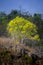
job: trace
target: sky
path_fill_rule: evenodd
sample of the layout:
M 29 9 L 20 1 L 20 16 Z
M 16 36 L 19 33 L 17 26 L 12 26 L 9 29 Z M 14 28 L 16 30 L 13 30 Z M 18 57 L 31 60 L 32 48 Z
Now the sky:
M 6 13 L 7 13 L 7 14 L 11 12 L 11 11 L 16 9 L 19 10 L 21 9 L 23 11 L 29 11 L 30 14 L 38 13 L 43 14 L 43 0 L 0 0 L 0 13 L 1 11 Z

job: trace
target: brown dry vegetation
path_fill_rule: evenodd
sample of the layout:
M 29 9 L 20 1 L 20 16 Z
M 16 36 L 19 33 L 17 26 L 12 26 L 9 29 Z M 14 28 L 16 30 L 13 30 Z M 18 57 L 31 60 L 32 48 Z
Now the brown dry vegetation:
M 1 37 L 0 40 L 0 65 L 43 65 L 43 59 L 40 59 L 36 60 L 33 64 L 33 60 L 31 56 L 31 55 L 36 53 L 39 52 L 34 49 L 36 48 L 31 47 L 31 48 L 27 46 L 23 45 L 25 44 L 16 43 L 16 45 L 14 39 L 10 38 Z M 22 52 L 23 52 L 23 53 L 22 54 Z

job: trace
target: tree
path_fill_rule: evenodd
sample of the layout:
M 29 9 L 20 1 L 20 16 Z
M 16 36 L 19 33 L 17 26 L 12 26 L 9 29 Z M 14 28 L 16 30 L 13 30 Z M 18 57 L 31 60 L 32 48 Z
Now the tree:
M 40 36 L 41 39 L 43 35 L 42 36 L 43 31 L 43 27 L 42 24 L 43 26 L 42 15 L 40 14 L 34 14 L 33 19 L 34 19 L 34 23 L 37 25 L 38 29 L 38 33 Z
M 10 20 L 15 18 L 18 14 L 18 11 L 16 10 L 12 10 L 10 14 L 8 16 L 9 21 Z
M 17 17 L 9 22 L 8 25 L 7 29 L 9 34 L 14 36 L 17 40 L 19 40 L 20 43 L 24 38 L 27 38 L 37 40 L 39 39 L 39 35 L 37 33 L 37 29 L 36 25 L 25 19 L 21 17 L 17 16 Z
M 8 19 L 7 15 L 3 12 L 0 12 L 0 36 L 3 35 L 5 35 L 6 28 L 8 20 Z

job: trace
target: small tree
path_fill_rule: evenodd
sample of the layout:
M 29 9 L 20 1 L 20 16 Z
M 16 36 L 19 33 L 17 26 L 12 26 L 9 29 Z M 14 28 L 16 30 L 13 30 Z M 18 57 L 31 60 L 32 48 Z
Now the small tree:
M 20 42 L 25 38 L 27 38 L 37 40 L 39 39 L 39 35 L 37 33 L 37 29 L 36 25 L 29 21 L 21 17 L 17 16 L 17 17 L 9 22 L 8 25 L 7 29 L 9 34 L 12 35 L 13 35 L 14 39 L 15 37 L 17 41 L 18 40 Z

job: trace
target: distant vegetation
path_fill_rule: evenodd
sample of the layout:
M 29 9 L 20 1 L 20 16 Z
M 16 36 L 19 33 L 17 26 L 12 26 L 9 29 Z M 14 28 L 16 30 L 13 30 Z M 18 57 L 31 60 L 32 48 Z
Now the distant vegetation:
M 11 13 L 9 14 L 8 15 L 5 13 L 4 12 L 0 12 L 0 36 L 5 35 L 6 36 L 6 34 L 5 33 L 7 32 L 6 28 L 7 28 L 7 24 L 9 24 L 10 23 L 10 21 L 14 21 L 16 23 L 15 21 L 17 19 L 17 16 L 18 16 L 18 20 L 17 20 L 17 23 L 18 21 L 21 22 L 22 21 L 24 23 L 24 21 L 27 23 L 28 20 L 28 23 L 29 23 L 29 20 L 31 23 L 30 25 L 32 24 L 35 24 L 33 26 L 35 25 L 37 27 L 37 33 L 35 33 L 38 34 L 40 39 L 43 39 L 43 15 L 42 14 L 38 14 L 36 13 L 33 16 L 32 15 L 28 14 L 28 12 L 23 13 L 25 12 L 17 11 L 17 10 L 12 10 Z M 20 18 L 21 20 L 19 21 L 19 17 L 22 17 Z M 22 21 L 22 19 L 25 19 Z M 24 27 L 27 27 L 28 25 Z M 28 34 L 29 35 L 30 33 Z M 13 25 L 14 26 L 14 24 Z M 29 29 L 29 27 L 28 28 Z M 33 29 L 34 30 L 34 28 Z M 26 21 L 25 21 L 26 20 Z M 31 27 L 31 26 L 30 26 Z M 14 29 L 14 28 L 13 29 Z M 31 30 L 31 29 L 30 29 Z M 29 31 L 29 30 L 28 30 Z M 26 31 L 25 32 L 26 32 Z M 27 34 L 27 33 L 26 33 Z

